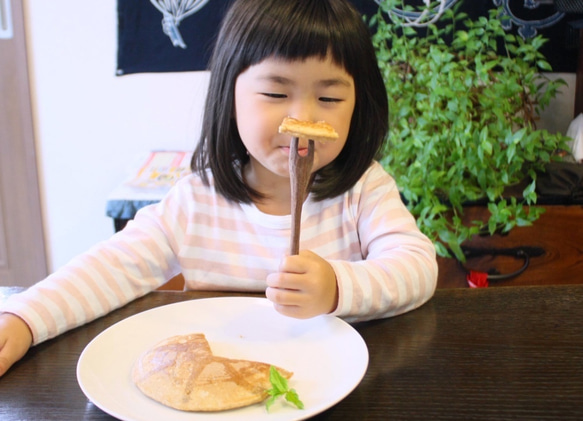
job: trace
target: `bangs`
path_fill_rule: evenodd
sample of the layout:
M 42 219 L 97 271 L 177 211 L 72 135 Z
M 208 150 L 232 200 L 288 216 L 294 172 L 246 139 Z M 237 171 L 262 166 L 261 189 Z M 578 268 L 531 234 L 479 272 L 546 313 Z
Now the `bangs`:
M 331 46 L 340 44 L 328 25 L 324 25 L 321 20 L 309 20 L 304 17 L 305 13 L 287 16 L 285 24 L 276 20 L 282 20 L 282 16 L 270 16 L 270 19 L 260 20 L 261 24 L 251 33 L 253 38 L 249 44 L 251 46 L 248 57 L 249 65 L 255 64 L 269 57 L 291 60 L 301 60 L 310 57 L 319 57 L 323 59 L 327 56 Z M 340 57 L 332 57 L 337 64 L 342 64 Z
M 309 0 L 289 2 L 262 0 L 263 7 L 254 9 L 254 14 L 250 16 L 230 16 L 234 20 L 231 28 L 240 28 L 239 34 L 234 31 L 230 32 L 230 39 L 223 39 L 223 45 L 230 45 L 233 62 L 238 64 L 238 73 L 270 57 L 287 60 L 302 60 L 312 57 L 326 58 L 330 54 L 334 63 L 346 69 L 350 75 L 354 74 L 347 64 L 357 62 L 358 52 L 353 40 L 358 38 L 357 28 L 346 28 L 346 15 L 352 11 L 332 6 L 329 2 Z M 244 20 L 247 25 L 237 25 L 237 18 Z

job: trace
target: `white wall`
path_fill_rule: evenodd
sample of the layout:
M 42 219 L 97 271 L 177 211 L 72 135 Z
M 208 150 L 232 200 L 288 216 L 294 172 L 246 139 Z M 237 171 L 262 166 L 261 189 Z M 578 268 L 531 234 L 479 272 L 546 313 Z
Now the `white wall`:
M 29 60 L 43 211 L 50 270 L 55 269 L 99 241 L 108 238 L 113 232 L 113 222 L 105 214 L 107 195 L 128 175 L 129 165 L 135 164 L 137 158 L 152 149 L 192 149 L 200 129 L 199 123 L 209 74 L 203 72 L 140 74 L 116 77 L 117 29 L 116 0 L 25 0 Z
M 200 129 L 200 119 L 208 78 L 205 72 L 141 74 L 116 77 L 116 0 L 25 0 L 29 60 L 43 211 L 50 270 L 54 270 L 99 241 L 108 238 L 113 232 L 113 221 L 104 215 L 108 195 L 128 174 L 128 170 L 138 157 L 153 149 L 192 149 Z M 543 125 L 551 130 L 566 131 L 573 112 L 575 78 L 573 74 L 562 75 L 571 84 L 565 95 L 547 111 Z
M 536 126 L 540 129 L 545 129 L 552 133 L 560 132 L 566 134 L 568 128 L 574 117 L 575 90 L 576 80 L 576 73 L 554 73 L 548 75 L 550 79 L 562 78 L 568 85 L 561 87 L 560 94 L 555 97 L 551 103 L 541 114 L 541 122 Z

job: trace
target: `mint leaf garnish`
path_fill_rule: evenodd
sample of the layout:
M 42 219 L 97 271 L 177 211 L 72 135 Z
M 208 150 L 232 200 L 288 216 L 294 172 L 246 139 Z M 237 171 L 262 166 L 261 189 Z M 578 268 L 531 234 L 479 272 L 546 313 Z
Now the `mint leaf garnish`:
M 290 403 L 300 409 L 304 409 L 304 404 L 299 398 L 299 396 L 294 389 L 290 389 L 286 378 L 282 376 L 274 366 L 270 366 L 270 381 L 272 386 L 273 387 L 266 392 L 270 395 L 266 402 L 266 408 L 268 411 L 275 401 L 278 398 L 282 396 Z
M 299 399 L 299 395 L 297 393 L 294 389 L 290 389 L 285 395 L 285 399 L 289 402 L 293 404 L 298 408 L 300 409 L 304 409 L 304 405 L 302 401 Z

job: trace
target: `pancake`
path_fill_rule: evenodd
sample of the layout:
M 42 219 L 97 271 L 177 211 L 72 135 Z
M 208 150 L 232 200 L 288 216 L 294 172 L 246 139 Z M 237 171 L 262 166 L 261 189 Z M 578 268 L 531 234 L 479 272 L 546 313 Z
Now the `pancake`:
M 292 137 L 305 138 L 321 142 L 330 142 L 334 141 L 338 138 L 338 134 L 331 125 L 323 121 L 315 122 L 303 121 L 290 117 L 285 117 L 280 126 L 279 127 L 279 133 L 290 134 Z
M 267 391 L 272 387 L 269 378 L 270 364 L 259 362 L 226 358 L 214 356 L 204 334 L 179 335 L 164 340 L 145 352 L 135 364 L 132 373 L 132 379 L 139 389 L 147 396 L 167 406 L 184 411 L 220 411 L 242 407 L 261 402 L 268 397 Z M 289 379 L 293 373 L 276 367 L 282 376 Z

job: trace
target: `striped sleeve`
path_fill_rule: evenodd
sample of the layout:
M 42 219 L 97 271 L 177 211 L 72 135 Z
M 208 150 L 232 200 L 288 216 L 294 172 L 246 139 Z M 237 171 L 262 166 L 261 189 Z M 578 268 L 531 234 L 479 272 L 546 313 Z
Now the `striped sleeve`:
M 358 229 L 362 259 L 356 261 L 338 260 L 330 262 L 336 272 L 339 289 L 339 303 L 334 315 L 340 316 L 349 321 L 357 321 L 394 316 L 418 307 L 430 299 L 436 287 L 437 277 L 437 264 L 434 246 L 429 239 L 420 232 L 413 217 L 402 202 L 395 182 L 376 162 L 355 188 L 351 197 L 351 207 Z
M 180 271 L 179 265 L 172 244 L 176 242 L 175 237 L 181 230 L 179 224 L 184 221 L 181 217 L 176 194 L 170 193 L 162 203 L 142 209 L 124 230 L 114 235 L 108 240 L 100 243 L 56 271 L 45 279 L 21 293 L 10 297 L 3 305 L 1 311 L 15 314 L 24 320 L 30 328 L 33 335 L 33 344 L 37 344 L 102 316 L 155 289 Z

